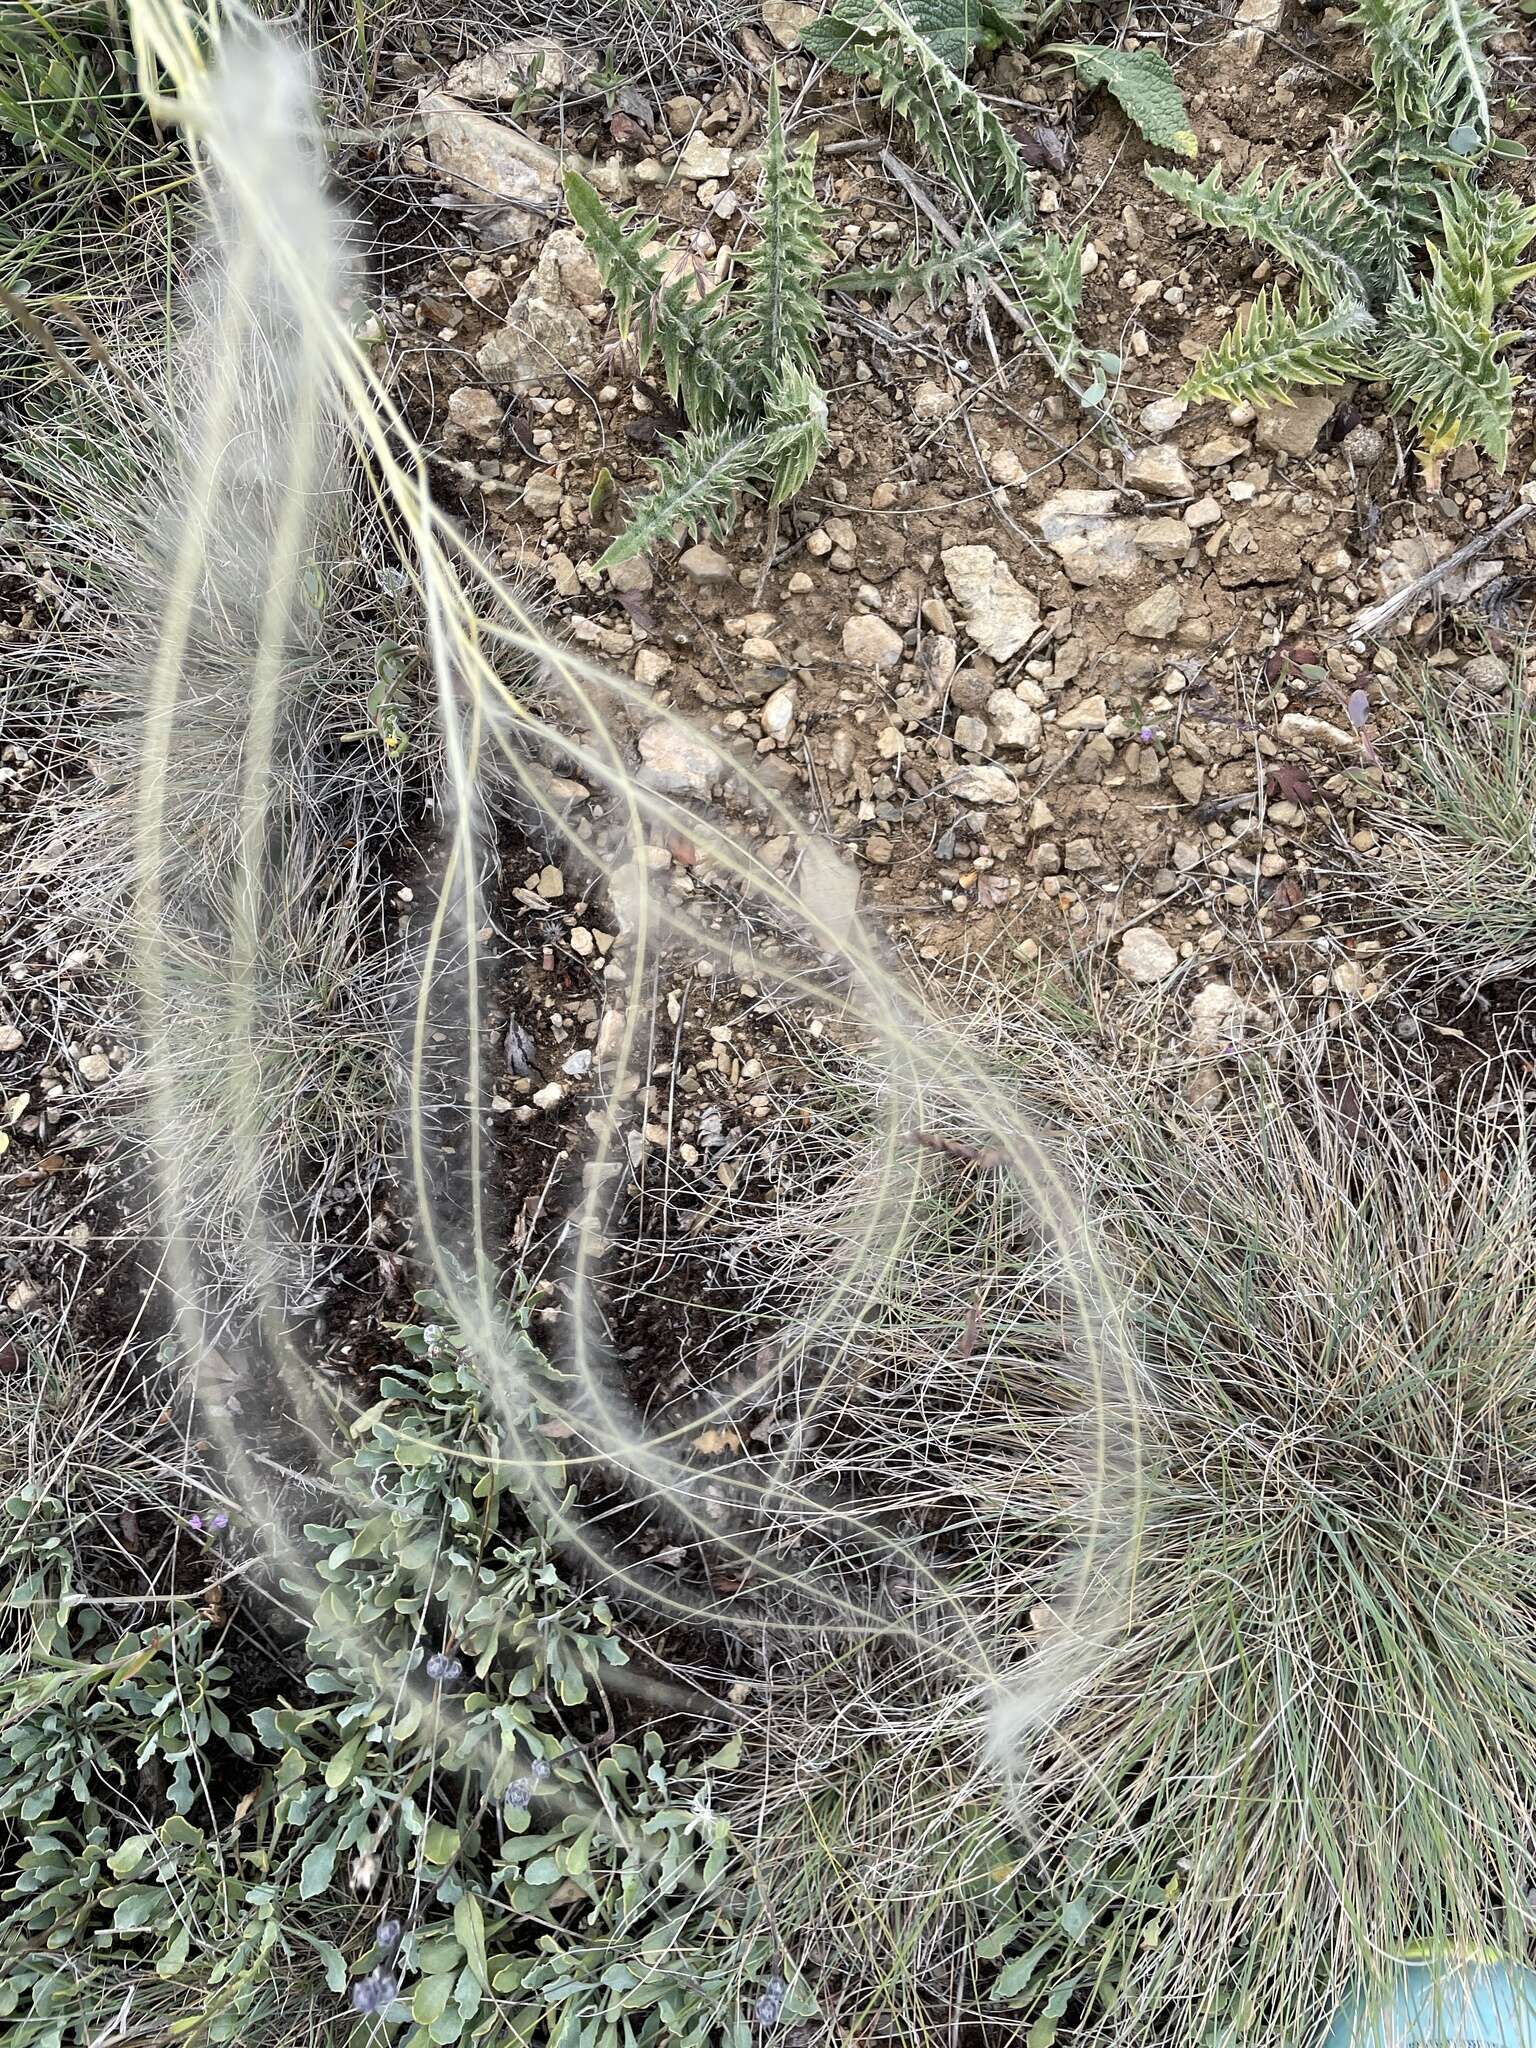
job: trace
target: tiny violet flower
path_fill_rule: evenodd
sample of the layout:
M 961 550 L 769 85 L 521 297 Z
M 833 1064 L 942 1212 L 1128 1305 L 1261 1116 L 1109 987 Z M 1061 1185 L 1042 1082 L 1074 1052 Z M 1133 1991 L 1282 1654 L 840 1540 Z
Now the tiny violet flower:
M 551 1765 L 544 1759 L 540 1758 L 534 1760 L 530 1767 L 530 1775 L 535 1782 L 545 1782 L 551 1777 Z
M 361 2014 L 376 2014 L 385 2010 L 395 1999 L 398 1989 L 397 1979 L 389 1971 L 375 1970 L 366 1977 L 356 1981 L 352 1986 L 351 2001 L 353 2010 Z
M 1152 742 L 1159 736 L 1156 728 L 1149 725 L 1143 725 L 1138 732 L 1138 738 L 1141 743 L 1148 744 Z
M 435 1682 L 441 1682 L 450 1678 L 456 1662 L 444 1652 L 438 1651 L 430 1654 L 426 1659 L 424 1668 L 427 1676 Z
M 209 1526 L 214 1532 L 222 1532 L 229 1527 L 230 1517 L 225 1511 L 219 1511 L 212 1516 Z
M 188 1527 L 195 1532 L 202 1532 L 204 1528 L 204 1520 L 200 1514 L 194 1513 L 188 1517 Z
M 518 1811 L 524 1810 L 529 1806 L 532 1794 L 529 1782 L 525 1779 L 519 1779 L 509 1786 L 504 1796 L 504 1804 L 510 1809 Z
M 381 1922 L 376 1935 L 376 1943 L 381 1952 L 390 1953 L 400 1944 L 403 1932 L 402 1922 L 397 1918 L 391 1917 Z

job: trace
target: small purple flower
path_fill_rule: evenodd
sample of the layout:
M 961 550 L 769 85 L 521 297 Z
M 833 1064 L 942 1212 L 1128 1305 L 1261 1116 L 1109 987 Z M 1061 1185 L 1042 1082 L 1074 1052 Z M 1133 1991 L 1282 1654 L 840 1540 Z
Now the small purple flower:
M 219 1511 L 212 1516 L 209 1527 L 216 1532 L 222 1532 L 229 1527 L 230 1517 L 225 1511 Z
M 378 1969 L 353 1984 L 351 1998 L 353 2010 L 361 2014 L 377 2014 L 386 2009 L 395 1999 L 398 1989 L 397 1980 L 390 1972 Z
M 188 1527 L 195 1532 L 202 1532 L 204 1528 L 204 1520 L 200 1514 L 194 1513 L 188 1517 Z
M 377 1945 L 381 1952 L 390 1953 L 399 1945 L 403 1932 L 402 1922 L 397 1918 L 391 1917 L 381 1922 L 376 1935 Z
M 530 1767 L 530 1774 L 533 1780 L 540 1783 L 547 1781 L 552 1773 L 552 1766 L 544 1759 L 540 1758 L 534 1760 Z
M 1138 738 L 1141 743 L 1148 744 L 1154 741 L 1158 736 L 1157 729 L 1149 725 L 1144 725 L 1139 729 Z
M 517 1811 L 527 1810 L 532 1796 L 530 1783 L 525 1779 L 518 1779 L 509 1786 L 504 1796 L 504 1803 L 507 1808 Z

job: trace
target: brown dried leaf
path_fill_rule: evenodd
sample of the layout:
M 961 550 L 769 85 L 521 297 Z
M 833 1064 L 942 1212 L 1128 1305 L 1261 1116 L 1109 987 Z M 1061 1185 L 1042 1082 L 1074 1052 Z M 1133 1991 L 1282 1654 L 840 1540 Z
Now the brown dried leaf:
M 1269 799 L 1291 802 L 1304 806 L 1310 805 L 1316 798 L 1315 786 L 1305 771 L 1293 763 L 1281 761 L 1271 764 L 1265 774 L 1265 793 Z

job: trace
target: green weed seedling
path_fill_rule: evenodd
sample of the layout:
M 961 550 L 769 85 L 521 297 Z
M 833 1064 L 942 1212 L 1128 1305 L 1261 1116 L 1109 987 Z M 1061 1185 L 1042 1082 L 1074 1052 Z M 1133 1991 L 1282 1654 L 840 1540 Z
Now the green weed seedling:
M 691 281 L 667 273 L 664 250 L 632 212 L 612 215 L 579 172 L 566 174 L 567 201 L 615 304 L 621 334 L 635 345 L 641 366 L 659 353 L 668 390 L 685 408 L 689 427 L 673 456 L 655 465 L 656 480 L 598 566 L 612 567 L 682 530 L 722 537 L 734 523 L 742 496 L 765 489 L 773 506 L 792 498 L 809 479 L 826 445 L 827 405 L 816 375 L 816 349 L 826 321 L 819 294 L 826 259 L 825 215 L 814 191 L 814 145 L 787 148 L 776 79 L 771 77 L 756 244 L 741 262 L 739 275 L 696 297 Z
M 1149 166 L 1148 177 L 1206 224 L 1243 235 L 1278 255 L 1300 280 L 1288 305 L 1277 286 L 1261 291 L 1248 316 L 1202 359 L 1183 388 L 1185 397 L 1264 405 L 1286 401 L 1297 386 L 1334 386 L 1351 377 L 1386 383 L 1393 407 L 1410 420 L 1430 479 L 1447 453 L 1465 444 L 1480 448 L 1502 467 L 1508 452 L 1515 384 L 1505 355 L 1516 334 L 1497 325 L 1500 310 L 1536 267 L 1519 261 L 1536 234 L 1536 209 L 1477 186 L 1476 170 L 1492 156 L 1511 152 L 1492 132 L 1486 42 L 1496 17 L 1467 0 L 1362 0 L 1352 19 L 1366 39 L 1372 84 L 1356 115 L 1359 137 L 1318 180 L 1300 182 L 1285 174 L 1266 187 L 1257 171 L 1230 187 L 1217 170 L 1200 180 L 1189 172 Z

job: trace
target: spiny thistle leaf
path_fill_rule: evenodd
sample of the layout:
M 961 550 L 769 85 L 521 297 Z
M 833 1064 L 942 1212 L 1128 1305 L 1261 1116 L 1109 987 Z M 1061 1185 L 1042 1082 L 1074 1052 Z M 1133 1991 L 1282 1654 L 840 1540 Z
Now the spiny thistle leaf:
M 1076 331 L 1082 284 L 1082 260 L 1088 234 L 1085 227 L 1069 242 L 1051 234 L 1019 246 L 1007 260 L 1006 271 L 1015 295 L 1036 322 L 1048 357 L 1059 374 L 1066 375 L 1079 354 Z
M 748 402 L 736 353 L 725 346 L 712 319 L 727 288 L 722 285 L 698 300 L 686 280 L 668 276 L 664 264 L 669 249 L 656 243 L 653 224 L 632 209 L 613 214 L 585 178 L 573 169 L 564 176 L 567 205 L 596 263 L 604 285 L 613 298 L 620 335 L 633 342 L 641 367 L 655 353 L 660 353 L 668 394 L 683 401 L 692 425 L 713 426 Z
M 802 32 L 801 46 L 851 76 L 873 75 L 883 103 L 906 121 L 931 156 L 960 189 L 986 208 L 1023 210 L 1033 206 L 1026 166 L 1010 134 L 976 91 L 962 78 L 963 62 L 975 40 L 965 25 L 976 18 L 950 6 L 902 4 L 902 0 L 836 0 L 836 5 Z M 939 17 L 933 30 L 925 30 L 918 12 Z
M 1218 168 L 1199 181 L 1190 172 L 1147 165 L 1145 174 L 1156 187 L 1179 201 L 1204 224 L 1240 234 L 1278 254 L 1326 300 L 1380 303 L 1397 281 L 1391 270 L 1390 223 L 1360 194 L 1343 181 L 1325 180 L 1295 186 L 1286 172 L 1266 191 L 1256 170 L 1237 186 L 1227 187 Z
M 763 473 L 771 487 L 770 504 L 778 505 L 793 497 L 807 483 L 826 448 L 828 435 L 828 410 L 825 396 L 810 370 L 786 357 L 781 362 L 763 418 Z
M 1505 189 L 1491 195 L 1480 191 L 1464 175 L 1438 189 L 1442 246 L 1430 250 L 1436 282 L 1451 302 L 1488 322 L 1519 286 L 1536 275 L 1536 264 L 1521 264 L 1518 259 L 1536 236 L 1536 208 L 1524 207 Z
M 1365 44 L 1372 71 L 1372 103 L 1379 118 L 1388 119 L 1402 130 L 1423 121 L 1428 106 L 1429 76 L 1424 56 L 1426 0 L 1359 0 L 1349 24 L 1358 30 Z
M 638 228 L 630 224 L 641 218 L 634 209 L 612 214 L 589 182 L 576 170 L 567 170 L 563 181 L 567 206 L 597 266 L 604 287 L 613 298 L 620 335 L 627 340 L 633 335 L 643 363 L 656 344 L 658 325 L 665 322 L 668 312 L 668 286 L 661 264 L 654 223 L 644 219 Z
M 1358 301 L 1319 311 L 1305 282 L 1298 289 L 1295 314 L 1286 309 L 1275 286 L 1260 292 L 1245 322 L 1235 326 L 1197 365 L 1180 395 L 1193 402 L 1210 399 L 1261 406 L 1292 402 L 1291 386 L 1332 386 L 1363 372 L 1357 345 L 1373 330 L 1374 321 Z
M 1378 373 L 1390 383 L 1396 405 L 1410 414 L 1424 458 L 1431 462 L 1463 444 L 1479 446 L 1502 468 L 1506 462 L 1515 383 L 1501 353 L 1514 336 L 1494 334 L 1484 321 L 1453 303 L 1434 282 L 1420 289 L 1403 291 L 1390 307 L 1378 361 Z
M 934 308 L 944 304 L 965 280 L 981 280 L 992 267 L 1004 265 L 1021 246 L 1033 238 L 1029 221 L 1017 220 L 962 233 L 953 248 L 940 248 L 921 259 L 912 252 L 901 258 L 868 268 L 842 271 L 828 281 L 837 289 L 872 296 L 901 292 L 919 294 Z
M 814 143 L 791 155 L 785 144 L 776 71 L 770 72 L 765 150 L 757 216 L 758 242 L 741 263 L 744 286 L 738 346 L 750 380 L 761 395 L 780 374 L 782 362 L 810 363 L 815 341 L 827 322 L 817 293 L 831 254 L 824 239 L 825 214 L 814 192 Z
M 1172 70 L 1161 54 L 1147 49 L 1131 52 L 1104 46 L 1065 44 L 1051 46 L 1048 53 L 1068 57 L 1084 85 L 1091 89 L 1102 85 L 1107 88 L 1144 139 L 1153 146 L 1192 159 L 1198 154 L 1198 142 Z
M 647 550 L 682 527 L 691 538 L 706 530 L 713 538 L 723 538 L 735 520 L 738 496 L 760 481 L 764 473 L 765 443 L 761 427 L 730 425 L 686 434 L 673 455 L 653 465 L 654 487 L 634 509 L 629 523 L 596 565 L 605 570 Z
M 979 46 L 986 51 L 1008 43 L 1034 43 L 1063 10 L 1064 0 L 1043 0 L 1043 4 L 1035 4 L 1035 0 L 981 0 L 978 17 L 980 27 Z
M 1486 43 L 1495 15 L 1474 0 L 1360 0 L 1351 21 L 1364 37 L 1372 68 L 1371 106 L 1377 116 L 1405 134 L 1418 133 L 1435 142 L 1448 142 L 1466 128 L 1470 147 L 1457 152 L 1463 156 L 1485 147 L 1492 134 Z

